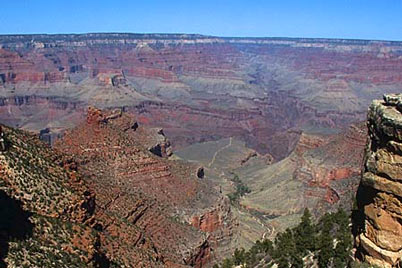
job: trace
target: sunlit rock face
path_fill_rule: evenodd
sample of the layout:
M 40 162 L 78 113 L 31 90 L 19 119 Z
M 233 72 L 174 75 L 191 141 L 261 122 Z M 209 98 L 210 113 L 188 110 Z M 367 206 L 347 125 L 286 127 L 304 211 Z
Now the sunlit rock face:
M 369 263 L 383 267 L 395 267 L 401 264 L 402 254 L 402 144 L 402 114 L 400 109 L 402 102 L 402 94 L 394 94 L 392 95 L 385 95 L 383 101 L 377 100 L 373 102 L 369 109 L 368 120 L 369 137 L 367 142 L 363 172 L 357 198 L 360 213 L 360 217 L 355 224 L 358 232 L 356 239 L 356 243 L 358 247 L 358 256 Z
M 198 166 L 180 160 L 168 159 L 171 155 L 166 138 L 162 129 L 148 128 L 137 124 L 134 116 L 119 109 L 105 110 L 89 107 L 87 113 L 86 121 L 81 122 L 77 127 L 67 131 L 63 137 L 55 142 L 54 148 L 65 155 L 65 162 L 75 162 L 77 171 L 86 177 L 86 182 L 96 194 L 97 207 L 93 213 L 102 227 L 101 244 L 107 254 L 119 260 L 127 266 L 140 267 L 147 258 L 141 253 L 145 252 L 161 265 L 147 264 L 143 267 L 209 267 L 232 251 L 229 245 L 235 226 L 229 202 L 225 196 L 217 190 L 210 178 L 199 179 L 196 174 Z M 150 149 L 154 144 L 160 144 L 157 152 Z
M 215 140 L 227 137 L 238 137 L 260 153 L 269 153 L 277 160 L 285 158 L 296 146 L 299 136 L 288 130 L 301 129 L 316 132 L 332 132 L 348 126 L 352 122 L 364 120 L 366 108 L 371 100 L 389 92 L 399 92 L 402 82 L 402 44 L 398 42 L 324 39 L 248 38 L 223 38 L 195 35 L 86 34 L 82 35 L 46 35 L 0 36 L 0 122 L 36 131 L 46 129 L 57 134 L 78 124 L 85 116 L 87 104 L 105 108 L 123 107 L 137 114 L 139 123 L 163 128 L 175 148 L 202 141 Z

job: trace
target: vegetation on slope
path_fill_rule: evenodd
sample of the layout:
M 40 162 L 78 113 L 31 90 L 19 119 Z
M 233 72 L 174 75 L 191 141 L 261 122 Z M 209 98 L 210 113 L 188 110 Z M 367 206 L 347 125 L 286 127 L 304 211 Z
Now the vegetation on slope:
M 5 151 L 0 152 L 0 267 L 112 267 L 112 265 L 99 250 L 99 234 L 92 226 L 92 214 L 94 203 L 93 197 L 81 180 L 80 176 L 74 171 L 64 167 L 60 156 L 39 140 L 36 136 L 24 131 L 10 128 L 2 127 L 6 142 Z
M 317 263 L 319 268 L 336 267 L 346 267 L 349 263 L 351 259 L 349 257 L 352 246 L 352 237 L 350 227 L 350 219 L 347 213 L 341 209 L 334 213 L 328 213 L 323 216 L 315 224 L 312 220 L 312 216 L 306 208 L 299 224 L 295 227 L 277 235 L 274 241 L 266 239 L 262 241 L 258 241 L 247 251 L 243 249 L 236 249 L 232 257 L 224 260 L 222 264 L 214 267 L 228 268 L 241 265 L 243 267 L 271 267 L 275 264 L 280 268 L 311 266 L 313 263 Z
M 232 204 L 237 204 L 239 200 L 239 198 L 245 195 L 246 194 L 251 192 L 251 190 L 240 180 L 239 176 L 235 174 L 233 178 L 230 180 L 234 183 L 236 190 L 236 191 L 227 195 L 229 199 Z

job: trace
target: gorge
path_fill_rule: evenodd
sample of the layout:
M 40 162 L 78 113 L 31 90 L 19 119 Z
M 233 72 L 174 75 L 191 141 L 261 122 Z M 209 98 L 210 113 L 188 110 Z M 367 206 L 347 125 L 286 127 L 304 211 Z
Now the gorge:
M 340 208 L 351 212 L 356 193 L 360 220 L 355 227 L 357 256 L 367 262 L 391 267 L 400 261 L 400 180 L 401 104 L 400 95 L 402 84 L 402 42 L 358 40 L 290 38 L 236 38 L 181 34 L 150 34 L 95 33 L 89 34 L 33 35 L 0 35 L 0 120 L 8 141 L 5 152 L 0 154 L 0 190 L 21 208 L 21 218 L 29 218 L 29 240 L 9 241 L 7 252 L 0 254 L 8 264 L 21 265 L 20 251 L 33 258 L 31 264 L 51 255 L 61 266 L 65 257 L 77 265 L 99 267 L 210 267 L 233 253 L 236 248 L 250 248 L 256 240 L 264 238 L 273 240 L 277 234 L 297 225 L 306 207 L 316 218 Z M 376 101 L 370 107 L 367 128 L 365 123 L 370 102 L 385 95 L 385 101 Z M 51 240 L 53 246 L 39 252 L 45 244 Z M 60 237 L 54 234 L 58 228 L 64 231 Z

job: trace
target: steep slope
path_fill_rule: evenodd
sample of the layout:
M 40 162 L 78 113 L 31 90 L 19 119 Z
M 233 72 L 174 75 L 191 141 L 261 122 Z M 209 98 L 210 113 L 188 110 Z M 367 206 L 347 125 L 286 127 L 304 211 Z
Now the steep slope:
M 3 127 L 4 142 L 0 141 L 5 150 L 0 153 L 0 210 L 1 266 L 10 267 L 30 266 L 89 267 L 208 267 L 232 251 L 230 242 L 235 224 L 227 198 L 220 194 L 215 184 L 206 177 L 201 179 L 196 175 L 197 166 L 166 158 L 170 153 L 169 143 L 161 129 L 148 129 L 138 125 L 134 118 L 117 110 L 104 112 L 90 107 L 86 121 L 67 133 L 64 138 L 55 144 L 56 151 L 51 149 L 34 135 L 19 130 Z
M 338 131 L 352 122 L 364 120 L 365 110 L 370 101 L 384 93 L 399 90 L 401 85 L 402 47 L 401 42 L 354 40 L 267 38 L 224 38 L 195 35 L 86 34 L 82 35 L 46 35 L 0 36 L 0 122 L 37 131 L 47 128 L 56 134 L 75 125 L 85 117 L 85 108 L 88 103 L 100 107 L 123 107 L 137 114 L 139 122 L 163 128 L 176 148 L 196 142 L 232 137 L 241 138 L 251 147 L 261 153 L 270 153 L 277 161 L 288 156 L 293 149 L 299 137 L 288 129 L 300 129 L 322 133 Z
M 0 152 L 0 267 L 50 267 L 54 266 L 63 267 L 109 267 L 110 263 L 102 254 L 99 248 L 99 238 L 97 232 L 91 227 L 94 223 L 93 212 L 95 204 L 94 196 L 83 183 L 82 179 L 76 172 L 63 168 L 61 156 L 56 154 L 31 134 L 19 130 L 3 127 L 2 132 L 5 138 L 5 151 Z
M 65 162 L 70 163 L 81 173 L 85 175 L 86 181 L 97 195 L 97 201 L 94 214 L 99 223 L 101 247 L 105 249 L 106 254 L 111 260 L 120 259 L 128 266 L 139 267 L 146 257 L 138 258 L 138 251 L 151 252 L 159 262 L 166 266 L 178 267 L 188 265 L 199 267 L 209 265 L 231 250 L 228 244 L 234 226 L 227 198 L 221 195 L 209 178 L 199 179 L 196 175 L 197 166 L 192 166 L 182 162 L 161 157 L 169 154 L 168 142 L 163 136 L 163 130 L 145 129 L 137 124 L 133 117 L 119 110 L 103 112 L 93 108 L 89 108 L 86 121 L 67 133 L 62 139 L 56 142 L 55 148 L 67 155 Z
M 369 108 L 368 119 L 369 138 L 366 147 L 364 167 L 357 197 L 357 202 L 360 214 L 355 221 L 357 252 L 358 257 L 372 264 L 384 267 L 400 267 L 402 260 L 402 187 L 401 181 L 402 175 L 402 95 L 385 95 L 383 101 L 375 100 Z

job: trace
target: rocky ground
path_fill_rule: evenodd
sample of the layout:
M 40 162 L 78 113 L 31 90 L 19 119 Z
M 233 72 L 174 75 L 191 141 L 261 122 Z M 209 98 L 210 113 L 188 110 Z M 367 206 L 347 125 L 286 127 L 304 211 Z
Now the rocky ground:
M 5 151 L 0 152 L 0 236 L 1 246 L 0 267 L 36 267 L 40 266 L 75 267 L 100 267 L 109 262 L 99 247 L 99 237 L 93 226 L 95 222 L 93 215 L 95 204 L 95 196 L 84 183 L 81 176 L 74 171 L 63 167 L 62 156 L 55 153 L 44 144 L 35 136 L 20 130 L 3 127 L 3 131 L 5 139 Z

